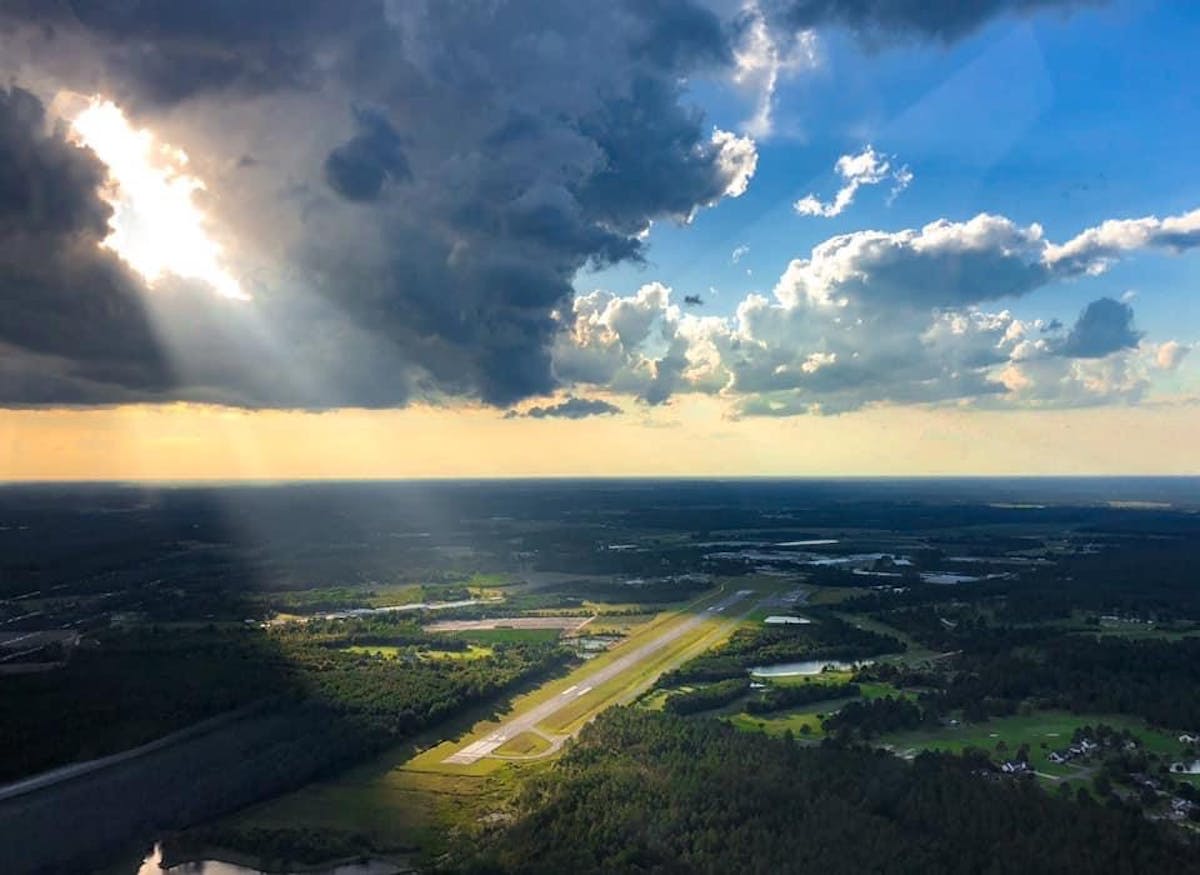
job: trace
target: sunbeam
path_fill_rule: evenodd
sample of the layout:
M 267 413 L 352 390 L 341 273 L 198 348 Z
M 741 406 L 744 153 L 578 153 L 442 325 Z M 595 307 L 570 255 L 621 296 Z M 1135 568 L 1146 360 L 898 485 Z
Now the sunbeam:
M 210 237 L 209 221 L 195 202 L 195 194 L 206 189 L 203 181 L 188 173 L 188 156 L 183 151 L 159 140 L 151 131 L 133 127 L 120 108 L 110 101 L 94 97 L 71 124 L 78 141 L 93 150 L 109 170 L 111 185 L 103 195 L 114 211 L 110 222 L 111 234 L 102 242 L 138 272 L 151 286 L 166 275 L 201 281 L 226 298 L 241 299 L 250 298 L 224 264 L 222 247 Z

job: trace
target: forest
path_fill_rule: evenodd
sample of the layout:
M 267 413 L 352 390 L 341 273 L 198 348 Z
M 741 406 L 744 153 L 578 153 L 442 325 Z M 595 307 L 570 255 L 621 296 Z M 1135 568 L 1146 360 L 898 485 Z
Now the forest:
M 79 655 L 57 672 L 19 675 L 4 679 L 6 695 L 0 697 L 0 780 L 15 778 L 73 761 L 100 756 L 139 745 L 202 720 L 255 702 L 280 710 L 302 704 L 323 711 L 347 727 L 339 744 L 339 760 L 352 759 L 425 728 L 518 683 L 546 677 L 564 668 L 573 657 L 554 643 L 499 642 L 487 658 L 471 660 L 424 660 L 418 656 L 427 649 L 455 650 L 465 647 L 463 640 L 425 634 L 409 623 L 372 619 L 282 625 L 268 630 L 235 626 L 200 625 L 190 628 L 148 626 L 109 631 L 97 639 L 97 647 Z M 401 646 L 396 658 L 383 658 L 344 649 L 363 641 Z
M 909 763 L 881 751 L 829 742 L 803 747 L 789 737 L 775 739 L 741 733 L 715 721 L 617 707 L 588 726 L 554 769 L 527 784 L 514 823 L 485 839 L 482 851 L 448 863 L 444 870 L 464 873 L 651 872 L 996 873 L 1193 872 L 1197 845 L 1127 810 L 1052 796 L 1028 781 L 979 780 L 972 759 L 926 753 Z

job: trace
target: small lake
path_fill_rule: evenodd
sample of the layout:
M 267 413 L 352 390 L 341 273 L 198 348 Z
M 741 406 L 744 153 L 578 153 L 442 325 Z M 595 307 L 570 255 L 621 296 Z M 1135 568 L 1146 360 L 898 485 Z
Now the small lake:
M 855 662 L 846 662 L 835 660 L 810 660 L 766 666 L 754 667 L 750 669 L 750 676 L 764 678 L 803 676 L 813 676 L 821 674 L 827 667 L 833 671 L 849 671 L 861 666 L 869 665 L 874 661 L 869 659 Z
M 922 572 L 920 576 L 923 581 L 927 583 L 950 585 L 980 581 L 981 578 L 977 576 L 950 572 Z
M 153 849 L 142 862 L 136 875 L 162 875 L 166 873 L 173 875 L 270 875 L 261 870 L 215 860 L 202 860 L 185 862 L 166 868 L 161 867 L 162 855 L 161 846 L 156 844 Z M 369 860 L 364 863 L 348 863 L 324 869 L 300 869 L 305 875 L 396 875 L 405 871 L 395 864 L 380 860 Z

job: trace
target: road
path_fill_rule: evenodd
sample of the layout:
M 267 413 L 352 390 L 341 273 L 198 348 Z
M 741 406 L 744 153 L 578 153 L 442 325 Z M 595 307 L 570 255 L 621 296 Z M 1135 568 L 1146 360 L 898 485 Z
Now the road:
M 483 739 L 470 744 L 445 759 L 445 763 L 463 765 L 472 763 L 490 754 L 509 740 L 529 731 L 538 732 L 536 727 L 579 698 L 592 694 L 595 689 L 624 673 L 630 673 L 654 654 L 707 621 L 717 618 L 729 607 L 752 593 L 747 590 L 742 590 L 727 597 L 681 623 L 676 624 L 651 641 L 627 653 L 596 671 L 586 675 L 576 684 L 543 703 L 512 717 Z
M 25 794 L 68 781 L 138 758 L 181 742 L 216 730 L 262 709 L 266 703 L 259 701 L 208 719 L 137 747 L 99 758 L 66 765 L 0 786 L 0 801 Z

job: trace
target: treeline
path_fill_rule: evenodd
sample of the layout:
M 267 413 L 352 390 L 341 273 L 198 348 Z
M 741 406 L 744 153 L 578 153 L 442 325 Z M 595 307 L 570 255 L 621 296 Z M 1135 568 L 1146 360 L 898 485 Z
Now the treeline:
M 965 719 L 975 722 L 1016 713 L 1023 704 L 1039 708 L 1062 708 L 1078 713 L 1119 713 L 1140 716 L 1155 725 L 1192 732 L 1200 725 L 1200 638 L 1189 637 L 1178 640 L 1142 639 L 1076 634 L 1062 634 L 1034 643 L 967 651 L 929 666 L 912 668 L 880 664 L 863 669 L 862 676 L 906 687 L 928 688 L 919 698 L 923 708 L 941 715 L 960 708 Z
M 862 689 L 855 683 L 807 683 L 798 685 L 780 686 L 773 686 L 764 691 L 760 697 L 753 698 L 746 703 L 745 710 L 748 714 L 757 715 L 770 713 L 819 702 L 845 698 L 858 698 Z
M 494 644 L 491 657 L 471 660 L 385 660 L 345 651 L 343 647 L 385 624 L 339 621 L 320 624 L 291 624 L 267 630 L 243 627 L 201 626 L 190 628 L 143 627 L 105 634 L 94 648 L 81 649 L 65 667 L 54 671 L 3 678 L 0 699 L 0 780 L 10 780 L 74 761 L 97 757 L 134 747 L 213 716 L 267 698 L 286 703 L 302 703 L 343 724 L 356 741 L 339 740 L 351 759 L 397 740 L 493 696 L 516 683 L 559 671 L 574 657 L 552 642 L 505 642 Z M 413 632 L 411 627 L 397 623 L 395 639 L 427 647 L 454 647 L 463 642 Z
M 728 705 L 747 693 L 750 687 L 748 679 L 729 679 L 689 691 L 672 694 L 666 701 L 664 707 L 673 714 L 682 715 L 692 714 L 710 710 Z
M 516 822 L 491 837 L 482 850 L 465 859 L 447 861 L 443 869 L 466 873 L 652 872 L 995 873 L 1083 873 L 1152 872 L 1168 875 L 1194 871 L 1195 840 L 1176 837 L 1132 812 L 1054 798 L 1030 782 L 981 781 L 970 772 L 979 764 L 943 754 L 921 754 L 911 764 L 883 752 L 832 744 L 805 748 L 789 740 L 742 733 L 713 720 L 684 720 L 674 716 L 615 707 L 590 724 L 551 772 L 532 778 L 521 798 Z
M 828 733 L 841 736 L 871 739 L 887 733 L 915 729 L 924 724 L 937 724 L 937 716 L 935 712 L 924 710 L 911 700 L 901 697 L 888 696 L 866 701 L 858 701 L 849 703 L 823 720 L 822 727 Z

